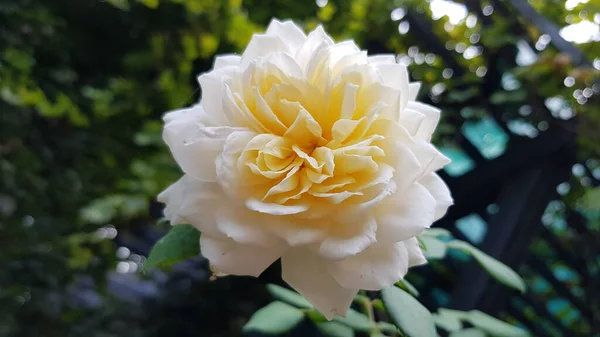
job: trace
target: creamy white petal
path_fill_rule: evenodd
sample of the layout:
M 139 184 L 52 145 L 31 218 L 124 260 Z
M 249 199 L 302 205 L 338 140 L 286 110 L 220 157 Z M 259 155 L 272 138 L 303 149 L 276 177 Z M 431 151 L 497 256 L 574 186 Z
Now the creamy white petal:
M 331 223 L 327 221 L 314 221 L 303 219 L 291 219 L 282 225 L 270 226 L 270 230 L 271 232 L 287 242 L 291 246 L 301 246 L 320 242 L 325 239 L 329 231 Z
M 283 244 L 266 247 L 260 247 L 240 244 L 228 238 L 217 238 L 202 234 L 200 240 L 201 254 L 208 259 L 214 271 L 219 273 L 252 276 L 258 277 L 263 271 L 280 257 L 286 251 L 287 245 Z
M 332 262 L 328 263 L 328 269 L 332 276 L 345 288 L 355 288 L 369 290 L 379 290 L 392 285 L 404 277 L 408 270 L 409 264 L 409 256 L 406 247 L 403 242 L 387 244 L 375 244 L 359 254 L 345 258 L 344 260 Z
M 245 209 L 242 207 L 231 206 L 229 207 L 222 207 L 218 209 L 216 216 L 216 221 L 218 229 L 224 234 L 237 243 L 258 246 L 267 247 L 281 244 L 281 240 L 270 232 L 268 227 L 280 225 L 278 219 L 271 219 L 263 217 L 259 214 Z
M 420 163 L 421 167 L 421 177 L 438 170 L 442 168 L 451 162 L 449 158 L 442 154 L 435 146 L 428 142 L 423 140 L 419 140 L 412 144 L 408 145 L 408 147 Z
M 396 194 L 404 194 L 406 189 L 407 189 L 422 175 L 423 168 L 419 160 L 409 148 L 410 144 L 406 145 L 400 142 L 394 142 L 392 148 L 388 152 L 388 156 L 390 156 L 390 162 L 395 170 L 394 180 L 396 184 Z
M 255 199 L 246 199 L 246 205 L 249 209 L 257 212 L 279 216 L 280 215 L 288 215 L 301 213 L 309 209 L 309 205 L 283 205 L 272 203 L 268 203 Z
M 413 83 L 409 83 L 409 91 L 408 100 L 411 101 L 415 101 L 417 97 L 419 91 L 421 87 L 421 82 L 411 82 Z
M 379 55 L 375 55 L 368 58 L 369 59 L 369 63 L 374 65 L 385 64 L 395 64 L 396 62 L 396 56 L 393 54 L 381 54 Z
M 167 188 L 158 195 L 157 201 L 167 204 L 163 212 L 165 216 L 169 221 L 171 225 L 186 223 L 184 219 L 179 216 L 181 205 L 184 199 L 185 195 L 185 189 L 187 178 L 186 174 L 175 183 L 174 183 Z
M 319 254 L 324 257 L 331 259 L 338 260 L 361 252 L 376 242 L 376 238 L 377 224 L 374 218 L 370 216 L 365 216 L 356 220 L 356 222 L 351 224 L 343 223 L 332 223 L 328 236 L 321 244 L 319 248 Z
M 287 46 L 291 54 L 293 55 L 299 47 L 303 45 L 307 38 L 303 31 L 296 25 L 291 21 L 287 20 L 282 22 L 276 19 L 272 19 L 271 23 L 269 25 L 265 34 L 278 36 Z
M 415 183 L 403 193 L 397 193 L 387 198 L 379 205 L 375 209 L 375 215 L 378 227 L 377 232 L 377 241 L 383 243 L 388 243 L 402 241 L 421 234 L 425 229 L 430 227 L 433 222 L 435 212 L 436 202 L 427 189 L 418 183 Z
M 278 52 L 290 52 L 288 47 L 279 36 L 273 35 L 263 35 L 255 34 L 252 38 L 242 55 L 240 65 L 242 68 L 246 68 L 252 61 L 258 58 L 267 56 L 271 53 Z
M 439 219 L 445 215 L 447 210 L 453 203 L 453 199 L 449 189 L 445 183 L 436 173 L 431 173 L 426 175 L 419 180 L 419 183 L 428 189 L 429 193 L 433 196 L 436 201 L 436 205 L 434 221 Z
M 197 78 L 201 88 L 201 97 L 202 95 L 201 105 L 206 113 L 208 120 L 206 124 L 214 126 L 230 126 L 233 121 L 230 121 L 224 113 L 223 105 L 224 87 L 227 80 L 231 78 L 237 70 L 237 67 L 226 66 L 201 75 Z
M 377 67 L 381 75 L 384 84 L 397 90 L 399 90 L 400 94 L 400 103 L 399 110 L 396 111 L 393 120 L 398 120 L 399 116 L 406 106 L 408 102 L 409 94 L 409 77 L 407 67 L 403 65 L 399 64 L 378 64 Z
M 163 138 L 168 145 L 174 157 L 185 173 L 186 173 L 197 179 L 208 181 L 216 181 L 217 177 L 216 172 L 216 159 L 222 152 L 227 138 L 231 133 L 245 130 L 242 128 L 234 128 L 226 126 L 220 127 L 211 127 L 203 125 L 195 118 L 190 119 L 182 117 L 171 122 L 166 125 L 163 132 Z
M 426 117 L 420 125 L 418 130 L 415 136 L 418 139 L 422 139 L 428 141 L 430 141 L 433 133 L 439 122 L 440 118 L 440 110 L 432 106 L 417 102 L 408 102 L 407 109 L 419 112 Z
M 232 66 L 239 66 L 241 61 L 241 56 L 233 54 L 225 54 L 216 57 L 215 60 L 213 68 L 216 69 Z
M 425 115 L 417 111 L 409 109 L 404 109 L 400 115 L 399 121 L 401 125 L 405 127 L 405 128 L 412 137 L 416 136 L 422 124 L 426 117 Z
M 203 233 L 205 233 L 216 236 L 223 236 L 217 227 L 216 220 L 216 211 L 223 205 L 225 200 L 223 191 L 218 183 L 201 181 L 186 175 L 187 179 L 184 188 L 184 197 L 180 204 L 179 216 L 181 219 L 181 223 L 185 223 L 190 224 L 195 227 Z
M 331 319 L 337 315 L 345 316 L 352 302 L 359 289 L 351 289 L 343 288 L 327 271 L 324 261 L 318 256 L 306 249 L 298 248 L 294 248 L 288 250 L 282 257 L 281 261 L 282 267 L 282 277 L 289 285 L 301 294 L 318 310 L 328 319 Z
M 326 34 L 322 26 L 320 25 L 309 34 L 306 40 L 301 47 L 297 50 L 294 58 L 301 67 L 306 70 L 309 61 L 321 48 L 325 48 L 334 44 L 333 40 Z
M 424 255 L 419 245 L 417 238 L 412 238 L 402 241 L 406 247 L 408 253 L 409 261 L 409 267 L 417 266 L 422 265 L 427 263 L 427 260 Z

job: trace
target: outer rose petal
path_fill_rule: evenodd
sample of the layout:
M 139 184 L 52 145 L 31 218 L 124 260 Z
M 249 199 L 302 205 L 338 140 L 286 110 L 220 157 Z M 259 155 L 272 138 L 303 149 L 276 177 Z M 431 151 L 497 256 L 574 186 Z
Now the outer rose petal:
M 290 52 L 288 47 L 279 36 L 273 35 L 261 35 L 255 34 L 252 38 L 242 55 L 240 66 L 245 69 L 252 61 L 258 58 L 267 56 L 271 53 L 283 51 L 284 52 Z
M 376 65 L 381 64 L 392 64 L 396 63 L 396 56 L 393 54 L 382 54 L 378 55 L 375 55 L 368 58 L 370 64 Z
M 201 108 L 195 107 L 199 112 L 192 112 L 184 114 L 177 118 L 166 124 L 163 133 L 163 139 L 168 145 L 175 159 L 181 167 L 183 171 L 195 178 L 207 181 L 216 181 L 217 177 L 216 172 L 216 159 L 223 150 L 226 138 L 235 131 L 244 130 L 241 128 L 234 128 L 225 126 L 221 127 L 211 127 L 201 124 L 204 111 Z
M 385 287 L 392 285 L 404 277 L 408 270 L 409 264 L 409 257 L 405 243 L 402 241 L 391 244 L 375 244 L 364 251 L 353 256 L 348 257 L 341 261 L 337 261 L 329 264 L 328 269 L 332 276 L 345 288 L 355 288 L 369 290 L 379 290 Z
M 328 319 L 332 319 L 336 315 L 345 316 L 352 302 L 359 289 L 350 289 L 344 288 L 328 273 L 324 261 L 315 254 L 306 249 L 298 249 L 289 249 L 281 258 L 282 268 L 282 277 L 290 286 L 300 293 L 319 311 Z
M 415 136 L 418 140 L 419 139 L 430 141 L 432 135 L 440 119 L 440 110 L 434 107 L 428 105 L 413 101 L 408 103 L 407 108 L 420 113 L 424 115 L 425 117 L 418 130 Z
M 421 82 L 411 82 L 413 83 L 409 83 L 409 93 L 408 97 L 409 101 L 415 101 L 416 99 L 421 86 Z
M 213 68 L 216 69 L 222 68 L 230 66 L 239 66 L 241 61 L 241 56 L 233 54 L 223 54 L 225 55 L 217 56 L 215 60 Z
M 273 19 L 269 25 L 265 34 L 277 36 L 286 44 L 291 55 L 294 55 L 297 49 L 305 42 L 307 38 L 303 31 L 291 21 L 287 20 L 282 22 L 278 20 Z
M 189 176 L 185 175 L 158 195 L 157 199 L 158 201 L 167 204 L 163 212 L 165 216 L 169 221 L 173 225 L 184 223 L 186 221 L 179 216 L 180 212 L 181 205 L 185 197 L 185 188 L 188 177 Z
M 219 239 L 208 235 L 203 234 L 200 239 L 201 252 L 203 256 L 207 258 L 216 272 L 227 274 L 245 275 L 258 277 L 264 270 L 281 256 L 287 248 L 286 244 L 281 244 L 268 247 L 259 247 L 239 244 L 230 239 L 224 238 Z
M 434 173 L 430 173 L 419 180 L 419 183 L 423 185 L 430 193 L 436 200 L 436 205 L 434 221 L 439 219 L 444 216 L 447 210 L 453 203 L 453 199 L 451 196 L 450 191 L 445 183 L 438 175 Z
M 437 150 L 437 148 L 430 143 L 421 139 L 416 142 L 408 146 L 411 151 L 415 156 L 419 162 L 421 166 L 422 170 L 421 177 L 438 170 L 442 168 L 446 165 L 450 163 L 450 159 Z
M 414 237 L 407 240 L 403 241 L 406 247 L 408 253 L 409 261 L 409 267 L 411 267 L 426 264 L 427 260 L 424 255 L 420 247 L 419 248 L 418 240 Z
M 319 248 L 319 254 L 326 258 L 335 260 L 344 258 L 348 256 L 354 255 L 364 250 L 376 242 L 376 238 L 377 224 L 372 216 L 366 216 L 361 219 L 357 219 L 355 223 L 348 224 L 344 223 L 336 223 L 332 224 L 329 234 L 321 244 Z
M 377 241 L 381 243 L 391 243 L 409 239 L 422 233 L 424 229 L 430 227 L 433 222 L 435 212 L 436 202 L 427 189 L 418 183 L 415 183 L 403 193 L 398 193 L 386 199 L 379 205 L 375 209 L 375 214 L 378 226 L 377 237 Z
M 237 66 L 225 66 L 214 70 L 198 77 L 198 81 L 200 85 L 202 96 L 201 105 L 206 113 L 207 121 L 203 124 L 215 126 L 231 126 L 234 121 L 230 121 L 227 117 L 224 111 L 223 106 L 224 87 L 226 82 L 235 72 L 239 71 Z

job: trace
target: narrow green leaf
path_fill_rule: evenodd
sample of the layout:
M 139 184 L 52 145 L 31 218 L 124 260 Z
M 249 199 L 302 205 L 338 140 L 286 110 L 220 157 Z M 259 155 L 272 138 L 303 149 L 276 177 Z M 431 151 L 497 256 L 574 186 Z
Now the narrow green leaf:
M 425 249 L 423 252 L 426 258 L 431 259 L 443 259 L 446 254 L 446 243 L 440 240 L 435 237 L 429 236 L 420 236 L 421 241 L 425 247 Z
M 449 336 L 450 337 L 487 337 L 487 335 L 482 331 L 478 329 L 472 328 L 468 329 L 466 329 L 452 332 Z
M 521 329 L 482 312 L 477 310 L 473 310 L 468 313 L 466 318 L 472 325 L 486 332 L 490 335 L 494 337 L 526 337 L 530 336 L 525 330 Z
M 276 301 L 269 304 L 256 312 L 250 319 L 243 329 L 245 331 L 255 331 L 271 335 L 277 335 L 285 333 L 289 331 L 299 324 L 304 318 L 303 312 L 297 308 L 282 302 Z
M 317 323 L 317 327 L 324 336 L 329 337 L 354 337 L 354 330 L 346 325 L 333 321 L 329 321 L 331 322 L 327 322 Z
M 199 242 L 200 236 L 200 232 L 191 225 L 184 224 L 173 226 L 169 232 L 154 245 L 150 253 L 144 266 L 145 269 L 157 266 L 169 266 L 186 259 L 200 255 L 200 246 Z
M 369 332 L 372 328 L 371 323 L 369 319 L 366 315 L 360 313 L 353 309 L 349 309 L 347 313 L 346 317 L 336 316 L 333 320 L 337 322 L 341 323 L 355 330 L 363 332 Z
M 412 296 L 417 297 L 419 296 L 419 293 L 417 289 L 410 283 L 407 280 L 403 279 L 396 283 L 396 287 L 397 286 L 410 293 Z
M 467 312 L 440 308 L 436 314 L 433 314 L 436 325 L 447 331 L 456 331 L 462 329 L 462 322 L 466 317 L 469 313 Z
M 523 280 L 514 270 L 468 243 L 463 241 L 455 240 L 446 244 L 448 248 L 458 249 L 464 252 L 471 254 L 475 259 L 489 274 L 500 282 L 507 286 L 518 290 L 524 293 L 526 290 L 526 286 Z
M 377 329 L 383 332 L 394 333 L 398 331 L 395 325 L 392 324 L 384 321 L 379 321 L 381 322 L 377 322 L 376 325 Z
M 452 235 L 448 230 L 441 228 L 428 228 L 430 229 L 425 229 L 425 231 L 420 235 L 423 236 L 431 236 L 436 237 L 443 236 L 452 237 Z
M 271 294 L 273 296 L 277 299 L 282 301 L 293 305 L 297 307 L 302 308 L 312 309 L 313 307 L 303 296 L 296 292 L 286 288 L 273 284 L 267 285 L 267 289 Z
M 421 303 L 402 289 L 394 286 L 382 289 L 382 299 L 390 316 L 397 327 L 410 337 L 436 337 L 437 334 L 432 315 Z

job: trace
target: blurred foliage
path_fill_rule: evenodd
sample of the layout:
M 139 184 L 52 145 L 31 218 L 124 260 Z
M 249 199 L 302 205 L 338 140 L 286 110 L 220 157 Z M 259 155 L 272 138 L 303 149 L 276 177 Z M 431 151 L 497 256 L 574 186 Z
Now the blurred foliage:
M 463 122 L 489 116 L 498 121 L 520 120 L 538 133 L 553 127 L 571 127 L 577 134 L 583 174 L 574 173 L 562 203 L 579 210 L 598 224 L 598 191 L 592 189 L 600 171 L 598 69 L 575 63 L 546 43 L 533 62 L 527 65 L 514 63 L 520 41 L 533 48 L 543 35 L 534 25 L 519 18 L 504 1 L 500 1 L 509 13 L 496 13 L 483 20 L 473 12 L 455 26 L 446 15 L 434 21 L 428 4 L 420 0 L 367 0 L 302 2 L 290 0 L 78 0 L 3 0 L 0 5 L 0 336 L 116 336 L 127 330 L 129 336 L 165 335 L 177 326 L 172 335 L 184 336 L 188 326 L 208 336 L 235 336 L 249 315 L 267 301 L 256 282 L 245 279 L 208 282 L 209 273 L 192 280 L 183 272 L 168 273 L 157 298 L 124 303 L 108 290 L 106 275 L 127 258 L 117 257 L 117 243 L 156 223 L 161 211 L 154 197 L 180 174 L 161 140 L 161 116 L 166 111 L 186 106 L 200 98 L 195 76 L 211 67 L 215 53 L 241 52 L 253 33 L 262 31 L 272 17 L 293 19 L 309 30 L 321 22 L 337 40 L 352 38 L 371 53 L 394 52 L 410 67 L 413 78 L 423 82 L 421 98 L 445 110 L 437 138 L 438 144 L 457 147 Z M 562 1 L 530 1 L 537 10 L 560 27 L 586 18 L 592 22 L 599 6 L 592 0 L 567 11 Z M 74 293 L 88 277 L 104 303 L 98 306 L 81 305 Z M 591 42 L 578 45 L 590 62 L 600 54 L 600 44 Z M 559 98 L 560 107 L 549 115 L 542 98 Z M 578 123 L 565 124 L 562 120 L 576 114 Z M 404 35 L 397 31 L 402 24 L 411 28 Z M 511 132 L 511 139 L 529 137 Z

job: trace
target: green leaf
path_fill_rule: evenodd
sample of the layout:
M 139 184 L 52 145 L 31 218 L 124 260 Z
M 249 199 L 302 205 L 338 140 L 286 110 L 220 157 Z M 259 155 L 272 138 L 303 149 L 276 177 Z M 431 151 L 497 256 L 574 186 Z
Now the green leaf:
M 267 285 L 267 289 L 271 294 L 273 296 L 277 299 L 282 301 L 293 305 L 300 308 L 305 308 L 312 309 L 313 307 L 303 296 L 296 292 L 286 288 L 273 284 Z
M 169 232 L 154 245 L 144 266 L 145 269 L 156 266 L 170 266 L 176 263 L 199 255 L 200 253 L 200 244 L 199 246 L 200 232 L 191 225 L 183 224 L 173 226 Z
M 419 296 L 419 293 L 417 289 L 410 283 L 407 280 L 403 279 L 396 283 L 396 287 L 397 286 L 410 293 L 412 296 L 417 297 Z
M 457 249 L 472 255 L 475 259 L 490 275 L 505 285 L 518 290 L 524 293 L 526 290 L 526 285 L 522 278 L 512 269 L 504 264 L 464 241 L 454 240 L 446 244 L 448 248 Z
M 421 241 L 425 247 L 425 249 L 423 252 L 426 258 L 431 259 L 441 259 L 445 257 L 446 253 L 446 243 L 440 240 L 435 237 L 429 236 L 420 236 Z
M 452 237 L 452 235 L 448 230 L 441 228 L 428 228 L 430 229 L 426 229 L 421 235 L 422 236 L 431 236 L 436 237 L 443 236 Z
M 485 333 L 482 331 L 478 329 L 472 328 L 468 329 L 462 330 L 452 332 L 449 336 L 450 337 L 487 337 Z
M 395 325 L 392 324 L 384 321 L 379 321 L 381 322 L 377 322 L 376 325 L 377 329 L 383 332 L 396 333 L 398 330 Z
M 244 326 L 243 331 L 255 331 L 271 335 L 276 335 L 285 333 L 289 331 L 299 324 L 304 319 L 304 315 L 302 311 L 288 304 L 278 301 L 276 301 L 269 304 L 256 312 L 250 319 L 248 323 Z
M 382 299 L 390 316 L 397 327 L 410 337 L 436 337 L 437 334 L 432 315 L 421 303 L 402 289 L 394 286 L 382 289 Z
M 468 314 L 467 312 L 440 308 L 436 314 L 433 314 L 434 320 L 436 325 L 447 331 L 456 331 L 462 329 L 462 322 Z
M 494 337 L 528 337 L 529 335 L 526 331 L 477 310 L 473 310 L 468 313 L 466 318 L 472 325 L 486 332 L 490 335 Z
M 365 315 L 360 313 L 353 309 L 349 309 L 347 313 L 346 317 L 337 316 L 332 320 L 338 322 L 358 331 L 367 332 L 371 331 L 372 327 L 369 318 Z
M 334 321 L 329 322 L 325 322 L 319 323 L 318 322 L 317 327 L 324 336 L 331 337 L 354 337 L 354 333 L 353 329 L 345 325 Z

